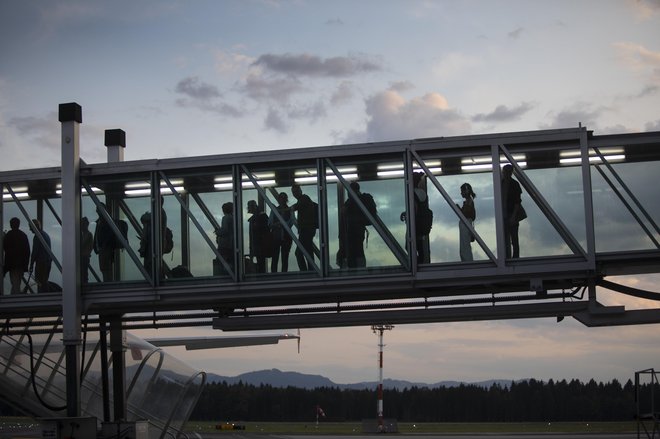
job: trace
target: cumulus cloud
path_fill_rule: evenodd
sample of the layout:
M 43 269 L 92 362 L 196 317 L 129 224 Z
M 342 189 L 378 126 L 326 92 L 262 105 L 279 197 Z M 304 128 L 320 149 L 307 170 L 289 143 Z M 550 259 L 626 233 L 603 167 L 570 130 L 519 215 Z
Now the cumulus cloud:
M 647 122 L 644 127 L 646 132 L 651 131 L 660 131 L 660 119 L 657 120 L 653 122 Z
M 347 103 L 352 100 L 355 93 L 354 90 L 354 84 L 349 81 L 342 81 L 332 95 L 330 99 L 331 104 L 335 106 Z
M 201 82 L 198 77 L 188 77 L 183 79 L 177 84 L 175 89 L 177 93 L 180 93 L 188 96 L 194 99 L 206 100 L 222 96 L 216 86 L 207 83 Z
M 649 76 L 651 81 L 656 84 L 660 84 L 660 52 L 653 51 L 641 45 L 630 42 L 618 42 L 613 44 L 614 47 L 617 51 L 622 62 L 628 67 Z
M 258 73 L 255 72 L 248 74 L 244 82 L 238 89 L 249 97 L 257 101 L 271 101 L 282 105 L 288 103 L 290 99 L 294 94 L 306 91 L 306 89 L 298 79 L 289 77 L 277 77 L 273 78 L 265 77 Z
M 504 105 L 499 105 L 491 112 L 486 114 L 482 113 L 476 115 L 471 118 L 475 122 L 506 122 L 516 120 L 536 106 L 533 104 L 526 101 L 515 107 L 511 108 Z
M 287 116 L 291 119 L 303 119 L 308 120 L 311 122 L 315 122 L 319 119 L 326 116 L 327 112 L 325 106 L 322 102 L 317 102 L 310 105 L 297 106 L 292 108 L 288 111 Z
M 271 72 L 296 76 L 327 77 L 348 77 L 364 73 L 378 71 L 382 69 L 380 65 L 364 56 L 334 57 L 324 59 L 318 56 L 307 54 L 263 54 L 252 64 Z
M 226 73 L 241 71 L 248 68 L 248 66 L 254 62 L 254 58 L 248 56 L 240 53 L 224 51 L 225 50 L 216 50 L 213 54 L 215 64 L 214 64 L 216 71 L 223 74 Z
M 278 111 L 273 108 L 269 108 L 266 118 L 264 120 L 264 125 L 266 129 L 273 130 L 281 133 L 285 133 L 288 129 L 287 125 L 281 116 Z
M 222 95 L 216 86 L 201 81 L 196 77 L 187 77 L 178 82 L 175 88 L 175 92 L 183 96 L 175 100 L 176 105 L 183 108 L 194 108 L 206 112 L 210 112 L 235 118 L 240 117 L 244 114 L 244 111 L 228 103 L 219 101 Z
M 471 128 L 469 120 L 457 111 L 449 107 L 446 98 L 438 93 L 429 93 L 423 96 L 407 100 L 395 90 L 389 89 L 369 97 L 365 102 L 368 120 L 364 132 L 352 132 L 348 141 L 381 141 L 399 139 L 469 134 Z
M 550 122 L 547 124 L 541 124 L 539 128 L 546 129 L 550 129 L 576 127 L 581 123 L 584 126 L 593 128 L 598 126 L 598 120 L 603 113 L 603 109 L 592 109 L 586 104 L 579 103 L 572 108 L 563 110 L 558 113 L 550 113 Z

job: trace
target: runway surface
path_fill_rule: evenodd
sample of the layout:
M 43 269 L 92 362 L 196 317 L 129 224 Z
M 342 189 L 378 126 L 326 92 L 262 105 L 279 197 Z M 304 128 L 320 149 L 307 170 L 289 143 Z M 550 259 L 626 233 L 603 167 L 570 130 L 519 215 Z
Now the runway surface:
M 238 439 L 253 439 L 269 437 L 275 439 L 370 439 L 391 437 L 395 439 L 508 439 L 630 439 L 637 438 L 637 433 L 601 433 L 597 434 L 569 433 L 564 434 L 558 433 L 512 433 L 508 434 L 488 433 L 438 434 L 390 434 L 380 435 L 376 434 L 364 435 L 294 435 L 272 434 L 267 435 L 261 434 L 239 433 L 208 433 L 198 436 L 190 435 L 190 439 L 208 439 L 227 438 Z

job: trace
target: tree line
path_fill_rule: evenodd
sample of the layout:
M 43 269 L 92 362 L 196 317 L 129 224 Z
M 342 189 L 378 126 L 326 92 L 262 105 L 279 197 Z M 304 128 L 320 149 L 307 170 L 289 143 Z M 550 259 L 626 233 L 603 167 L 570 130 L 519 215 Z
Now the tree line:
M 585 383 L 578 380 L 544 381 L 529 379 L 504 386 L 497 384 L 486 387 L 464 384 L 455 387 L 384 389 L 384 416 L 402 422 L 499 422 L 618 421 L 633 420 L 636 412 L 634 383 L 630 380 L 623 386 L 616 380 L 604 384 L 591 380 Z M 208 421 L 258 421 L 315 422 L 319 406 L 325 414 L 319 421 L 357 421 L 376 417 L 377 398 L 375 389 L 361 390 L 326 387 L 307 389 L 292 387 L 280 388 L 269 385 L 229 384 L 223 381 L 206 384 L 191 416 L 191 420 Z

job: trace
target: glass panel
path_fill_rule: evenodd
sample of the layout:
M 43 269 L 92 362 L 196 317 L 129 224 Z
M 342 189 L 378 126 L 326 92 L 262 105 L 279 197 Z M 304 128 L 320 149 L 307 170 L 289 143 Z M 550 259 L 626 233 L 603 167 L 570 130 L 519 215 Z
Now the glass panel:
M 213 275 L 230 279 L 230 274 L 218 257 L 218 252 L 233 272 L 235 247 L 233 241 L 234 215 L 231 170 L 226 169 L 200 174 L 173 175 L 168 177 L 177 194 L 179 199 L 172 192 L 164 180 L 161 184 L 164 192 L 170 194 L 165 196 L 165 208 L 168 219 L 168 224 L 173 236 L 173 250 L 164 256 L 164 262 L 168 267 L 166 271 L 168 281 L 188 281 L 192 278 L 209 278 Z M 223 205 L 228 212 L 223 214 Z M 164 251 L 168 249 L 166 245 Z
M 144 281 L 145 278 L 140 268 L 145 269 L 152 276 L 151 270 L 152 250 L 150 234 L 143 232 L 150 230 L 150 225 L 153 221 L 151 214 L 151 190 L 149 175 L 127 177 L 123 180 L 111 179 L 88 181 L 93 196 L 82 187 L 81 232 L 83 236 L 80 242 L 88 240 L 91 233 L 93 244 L 91 254 L 88 248 L 81 252 L 81 273 L 87 272 L 86 277 L 89 284 L 104 282 L 129 281 Z M 113 221 L 117 231 L 105 220 L 102 210 L 106 212 Z M 89 223 L 87 234 L 83 226 L 85 217 Z M 128 249 L 122 244 L 122 239 L 128 243 Z M 90 265 L 84 270 L 88 260 Z M 138 261 L 134 261 L 131 252 Z M 103 208 L 96 203 L 102 203 Z M 89 259 L 85 258 L 89 253 Z M 85 274 L 81 279 L 85 280 Z
M 592 177 L 596 243 L 596 252 L 604 252 L 655 249 L 656 246 L 619 197 L 598 171 L 592 166 L 591 173 Z M 660 205 L 654 201 L 657 199 L 657 189 L 660 185 L 660 176 L 657 171 L 660 163 L 652 161 L 648 162 L 612 163 L 613 168 L 653 220 L 657 226 L 660 221 Z M 600 165 L 601 169 L 621 194 L 656 239 L 660 239 L 654 227 L 645 217 L 642 212 L 638 209 L 613 176 L 604 166 Z
M 61 260 L 62 247 L 61 212 L 61 204 L 56 191 L 57 181 L 33 181 L 26 184 L 14 184 L 10 186 L 19 202 L 14 202 L 7 187 L 3 187 L 3 219 L 2 230 L 6 232 L 5 241 L 9 238 L 11 249 L 5 256 L 5 264 L 15 267 L 14 275 L 4 276 L 3 281 L 3 294 L 49 292 L 61 292 L 61 272 L 58 266 Z M 35 234 L 29 223 L 37 219 L 50 253 Z M 12 231 L 12 218 L 17 218 L 18 232 Z M 28 248 L 23 247 L 27 239 Z
M 241 217 L 243 233 L 243 262 L 246 278 L 267 273 L 294 273 L 303 274 L 316 273 L 315 266 L 320 269 L 318 188 L 316 182 L 316 167 L 314 163 L 301 163 L 291 167 L 286 167 L 251 169 L 249 175 L 257 182 L 257 189 L 246 173 L 242 173 L 242 198 L 243 204 Z
M 327 169 L 328 219 L 330 266 L 337 274 L 347 274 L 380 268 L 402 268 L 402 260 L 408 260 L 406 248 L 406 227 L 400 214 L 405 210 L 406 190 L 403 175 L 403 161 L 398 157 L 367 162 L 349 163 L 337 163 L 335 167 L 350 187 L 357 199 L 350 195 L 349 190 L 342 184 L 330 165 Z

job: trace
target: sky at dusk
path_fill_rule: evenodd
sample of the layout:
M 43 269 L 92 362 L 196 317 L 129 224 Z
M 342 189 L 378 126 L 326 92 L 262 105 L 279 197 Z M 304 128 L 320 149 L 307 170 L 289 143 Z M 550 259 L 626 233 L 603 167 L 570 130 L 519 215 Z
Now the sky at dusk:
M 597 134 L 660 131 L 660 0 L 448 1 L 340 0 L 146 1 L 0 1 L 0 171 L 60 165 L 60 129 L 57 112 L 59 103 L 76 102 L 82 106 L 81 156 L 87 163 L 105 162 L 104 130 L 122 128 L 127 136 L 126 160 L 179 157 L 443 136 L 575 127 L 580 123 Z M 385 377 L 415 381 L 570 378 L 626 381 L 638 370 L 660 366 L 660 325 L 612 328 L 587 328 L 571 318 L 558 322 L 548 319 L 398 326 L 385 335 Z M 178 348 L 165 349 L 196 367 L 225 376 L 271 367 L 323 375 L 341 384 L 377 378 L 377 338 L 368 327 L 303 330 L 300 354 L 292 340 L 277 345 L 188 352 Z M 658 305 L 599 290 L 600 302 L 641 308 Z M 660 276 L 651 275 L 616 280 L 656 291 Z M 184 331 L 143 331 L 140 336 L 215 335 L 210 330 L 192 329 Z

